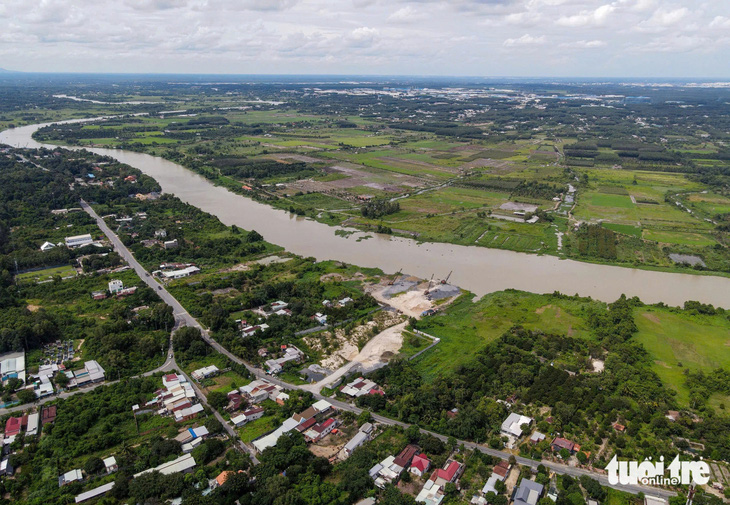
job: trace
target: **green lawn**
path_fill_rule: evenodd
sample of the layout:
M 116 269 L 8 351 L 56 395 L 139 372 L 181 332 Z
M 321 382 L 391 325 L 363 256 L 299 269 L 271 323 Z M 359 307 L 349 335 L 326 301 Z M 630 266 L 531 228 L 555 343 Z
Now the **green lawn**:
M 684 385 L 685 379 L 683 373 L 683 369 L 708 371 L 718 367 L 730 368 L 730 321 L 720 316 L 706 316 L 674 313 L 669 309 L 647 308 L 637 310 L 635 320 L 639 330 L 634 339 L 645 347 L 654 359 L 654 369 L 661 379 L 678 393 L 677 398 L 681 404 L 686 405 L 688 400 L 688 391 Z

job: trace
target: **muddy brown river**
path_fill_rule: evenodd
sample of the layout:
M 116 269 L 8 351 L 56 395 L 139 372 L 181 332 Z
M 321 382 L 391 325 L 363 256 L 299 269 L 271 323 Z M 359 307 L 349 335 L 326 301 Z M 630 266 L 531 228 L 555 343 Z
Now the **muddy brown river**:
M 399 270 L 423 278 L 443 278 L 453 270 L 450 281 L 478 295 L 511 288 L 538 293 L 560 292 L 592 297 L 609 303 L 622 295 L 637 296 L 646 303 L 662 302 L 676 306 L 692 299 L 730 309 L 730 278 L 713 276 L 660 272 L 595 264 L 474 246 L 464 246 L 436 243 L 420 243 L 415 240 L 368 233 L 357 232 L 346 238 L 334 234 L 337 228 L 299 217 L 230 192 L 182 166 L 156 156 L 117 149 L 93 148 L 93 152 L 111 157 L 137 168 L 158 181 L 164 192 L 174 194 L 182 200 L 218 217 L 226 225 L 235 225 L 248 230 L 255 229 L 268 241 L 279 245 L 294 253 L 322 260 L 332 259 L 366 267 L 376 267 L 391 273 Z M 17 147 L 35 148 L 42 145 L 32 139 L 32 133 L 44 125 L 31 125 L 0 132 L 0 142 Z M 356 241 L 369 235 L 373 238 Z

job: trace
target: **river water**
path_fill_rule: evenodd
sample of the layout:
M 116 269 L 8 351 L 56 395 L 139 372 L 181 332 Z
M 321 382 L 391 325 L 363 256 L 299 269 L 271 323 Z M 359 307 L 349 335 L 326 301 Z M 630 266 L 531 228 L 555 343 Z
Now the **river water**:
M 376 267 L 391 273 L 399 270 L 423 278 L 443 278 L 453 271 L 449 281 L 478 295 L 511 288 L 538 293 L 560 292 L 571 295 L 576 294 L 610 302 L 622 295 L 637 296 L 646 303 L 663 302 L 670 305 L 681 305 L 688 299 L 730 308 L 730 278 L 659 272 L 595 264 L 488 248 L 437 243 L 420 243 L 410 239 L 358 232 L 346 238 L 335 235 L 336 228 L 278 210 L 218 187 L 203 177 L 177 164 L 155 156 L 117 149 L 93 148 L 93 152 L 111 157 L 137 168 L 158 181 L 164 192 L 174 194 L 182 200 L 218 217 L 226 225 L 235 225 L 248 230 L 255 229 L 268 241 L 279 245 L 294 253 L 322 260 L 332 259 L 366 267 Z M 13 146 L 34 148 L 42 145 L 32 139 L 32 133 L 44 125 L 31 125 L 0 132 L 0 142 Z M 368 235 L 373 238 L 356 241 Z

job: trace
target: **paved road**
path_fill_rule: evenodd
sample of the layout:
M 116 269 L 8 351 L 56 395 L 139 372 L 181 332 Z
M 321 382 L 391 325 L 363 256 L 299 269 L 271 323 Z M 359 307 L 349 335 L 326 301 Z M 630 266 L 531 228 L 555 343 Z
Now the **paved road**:
M 143 268 L 117 236 L 85 201 L 81 200 L 81 207 L 95 219 L 98 225 L 112 243 L 115 249 L 134 269 L 142 280 L 159 294 L 162 300 L 172 307 L 176 321 L 176 328 L 185 325 L 200 329 L 203 339 L 217 351 L 236 363 L 243 365 L 257 378 L 264 378 L 286 389 L 305 389 L 305 387 L 287 383 L 275 377 L 269 376 L 262 370 L 253 366 L 231 353 L 212 338 L 207 330 L 183 308 L 181 304 L 153 277 Z M 634 493 L 642 492 L 646 494 L 668 498 L 677 493 L 658 488 L 637 485 L 615 486 L 609 484 L 606 476 L 584 469 L 572 467 L 550 461 L 537 461 L 521 457 L 516 457 L 518 464 L 536 468 L 540 463 L 558 473 L 578 477 L 585 475 L 596 479 L 603 485 Z M 237 441 L 238 446 L 250 454 L 255 464 L 258 462 L 253 451 L 239 440 L 235 431 L 216 410 L 209 406 L 205 397 L 195 382 L 188 379 L 203 404 L 209 408 L 224 427 L 231 438 Z M 477 450 L 502 459 L 509 459 L 513 454 L 493 449 L 472 442 L 457 440 L 458 444 L 473 450 Z M 318 399 L 325 399 L 338 409 L 359 414 L 363 410 L 348 403 L 316 393 L 313 396 Z M 182 370 L 176 363 L 170 347 L 167 361 L 160 367 L 143 375 L 149 375 L 158 371 L 172 369 Z M 390 419 L 373 413 L 374 420 L 385 425 L 396 425 L 407 428 L 409 424 Z M 421 433 L 428 433 L 446 442 L 448 437 L 422 429 Z M 103 384 L 98 384 L 91 387 L 69 393 L 69 395 L 87 391 Z M 21 406 L 13 409 L 20 410 L 28 406 Z M 54 398 L 64 398 L 63 394 Z

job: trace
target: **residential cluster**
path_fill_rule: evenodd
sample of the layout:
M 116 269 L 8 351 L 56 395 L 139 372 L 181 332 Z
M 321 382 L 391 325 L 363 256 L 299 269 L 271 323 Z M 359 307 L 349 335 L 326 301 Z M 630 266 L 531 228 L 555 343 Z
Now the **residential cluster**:
M 154 398 L 145 404 L 145 410 L 132 408 L 138 414 L 150 411 L 148 410 L 154 408 L 159 415 L 166 415 L 173 416 L 176 422 L 180 422 L 192 419 L 198 416 L 204 409 L 202 404 L 198 403 L 196 394 L 192 386 L 187 380 L 184 375 L 173 373 L 163 376 L 162 383 L 163 387 L 156 392 Z
M 272 432 L 254 440 L 252 444 L 257 452 L 261 452 L 270 447 L 273 447 L 282 435 L 291 431 L 295 430 L 303 434 L 305 438 L 308 442 L 317 442 L 326 436 L 334 430 L 336 426 L 336 420 L 331 417 L 337 412 L 336 410 L 330 403 L 325 400 L 319 400 L 306 410 L 285 420 L 281 426 Z
M 25 432 L 25 440 L 29 441 L 30 437 L 34 437 L 38 436 L 44 426 L 55 421 L 57 410 L 56 405 L 42 407 L 40 411 L 25 413 L 21 415 L 8 418 L 5 424 L 5 428 L 4 432 L 0 437 L 0 445 L 2 448 L 0 452 L 0 476 L 6 475 L 11 476 L 14 474 L 14 469 L 11 463 L 11 457 L 14 453 L 11 447 L 21 433 Z
M 340 391 L 346 395 L 355 398 L 369 394 L 373 395 L 375 394 L 383 396 L 385 395 L 384 391 L 373 381 L 359 376 L 357 379 L 341 387 Z

